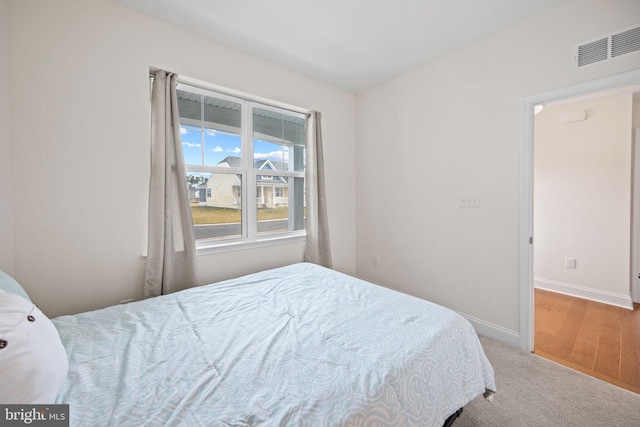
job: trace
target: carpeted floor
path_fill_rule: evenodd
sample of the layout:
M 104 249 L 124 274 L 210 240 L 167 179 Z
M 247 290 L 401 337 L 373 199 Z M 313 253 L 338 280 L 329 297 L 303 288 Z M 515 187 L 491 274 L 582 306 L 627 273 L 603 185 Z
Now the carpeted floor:
M 532 354 L 518 350 L 487 338 L 480 337 L 485 351 L 494 368 L 498 391 L 491 403 L 480 397 L 469 403 L 453 427 L 475 426 L 574 426 L 578 427 L 593 426 L 640 426 L 640 395 L 634 393 L 588 376 Z

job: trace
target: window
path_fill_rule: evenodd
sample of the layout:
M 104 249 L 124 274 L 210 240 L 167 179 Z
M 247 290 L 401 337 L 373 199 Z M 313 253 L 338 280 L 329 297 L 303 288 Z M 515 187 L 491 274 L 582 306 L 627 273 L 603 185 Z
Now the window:
M 299 113 L 179 83 L 177 90 L 180 128 L 197 248 L 224 246 L 234 243 L 252 243 L 282 237 L 305 236 L 305 114 Z

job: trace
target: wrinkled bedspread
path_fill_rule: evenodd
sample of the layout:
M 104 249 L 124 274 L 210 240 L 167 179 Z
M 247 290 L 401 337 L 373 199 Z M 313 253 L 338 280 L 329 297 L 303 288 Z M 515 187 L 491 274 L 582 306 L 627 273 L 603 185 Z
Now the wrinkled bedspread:
M 459 314 L 437 305 L 311 264 L 301 263 L 147 300 L 53 319 L 70 358 L 69 374 L 56 403 L 69 403 L 71 426 L 306 426 L 350 426 L 373 425 L 440 426 L 450 414 L 487 390 L 495 390 L 493 370 L 470 323 Z

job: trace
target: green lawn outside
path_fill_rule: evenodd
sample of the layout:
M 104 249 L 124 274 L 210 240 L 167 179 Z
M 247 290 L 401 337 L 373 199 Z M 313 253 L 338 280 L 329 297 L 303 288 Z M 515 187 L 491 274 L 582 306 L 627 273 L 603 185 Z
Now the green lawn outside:
M 191 207 L 194 225 L 203 224 L 211 224 L 234 223 L 241 222 L 241 210 L 219 208 L 202 206 L 192 206 Z M 288 207 L 278 207 L 280 208 L 266 209 L 268 208 L 258 209 L 258 221 L 261 221 L 275 219 L 284 219 L 288 218 Z

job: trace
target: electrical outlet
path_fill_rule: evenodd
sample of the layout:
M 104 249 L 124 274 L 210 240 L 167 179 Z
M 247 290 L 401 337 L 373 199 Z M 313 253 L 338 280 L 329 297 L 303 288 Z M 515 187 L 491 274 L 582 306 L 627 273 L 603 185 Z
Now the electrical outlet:
M 575 269 L 576 267 L 576 259 L 574 258 L 566 258 L 565 261 L 565 267 L 571 269 Z
M 379 257 L 377 256 L 373 256 L 372 259 L 372 266 L 374 267 L 378 267 L 379 265 Z

